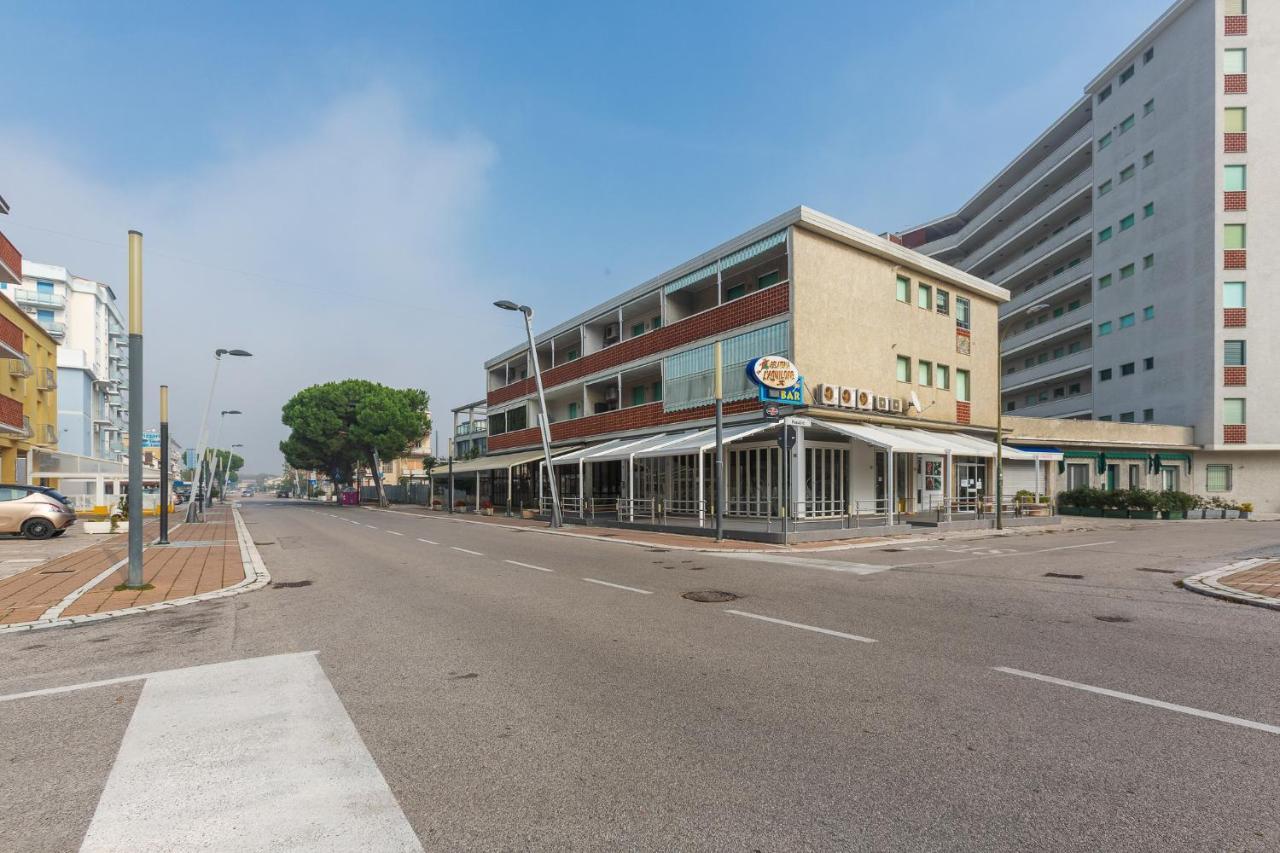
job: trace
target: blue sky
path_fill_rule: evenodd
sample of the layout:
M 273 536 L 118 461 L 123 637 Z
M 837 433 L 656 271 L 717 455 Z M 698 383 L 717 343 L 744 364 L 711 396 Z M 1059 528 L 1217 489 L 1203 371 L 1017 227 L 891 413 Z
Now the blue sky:
M 123 230 L 136 226 L 148 234 L 152 385 L 175 384 L 176 430 L 191 445 L 210 366 L 206 352 L 230 339 L 261 354 L 219 401 L 254 411 L 245 426 L 250 467 L 276 469 L 279 407 L 299 385 L 353 374 L 428 389 L 437 413 L 482 394 L 482 359 L 518 341 L 518 328 L 488 305 L 503 295 L 528 301 L 549 325 L 801 202 L 876 232 L 911 225 L 956 207 L 1078 97 L 1085 82 L 1164 10 L 1168 0 L 1077 0 L 1073 2 L 793 3 L 135 4 L 0 3 L 7 44 L 4 132 L 0 132 L 0 190 L 14 210 L 0 225 L 27 256 L 112 283 L 123 294 Z

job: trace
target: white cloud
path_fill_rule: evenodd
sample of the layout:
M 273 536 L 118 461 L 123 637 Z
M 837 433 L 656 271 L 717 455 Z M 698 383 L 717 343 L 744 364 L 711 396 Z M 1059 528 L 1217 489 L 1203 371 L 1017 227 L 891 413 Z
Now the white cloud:
M 430 133 L 415 125 L 402 100 L 390 91 L 376 89 L 336 101 L 308 127 L 235 128 L 245 138 L 269 141 L 258 149 L 241 146 L 197 170 L 127 186 L 89 173 L 78 145 L 92 145 L 91 134 L 78 134 L 68 146 L 49 128 L 0 135 L 0 191 L 14 209 L 2 227 L 29 260 L 58 264 L 113 285 L 124 309 L 127 289 L 124 246 L 129 227 L 145 232 L 146 424 L 155 424 L 157 386 L 170 384 L 174 437 L 193 446 L 217 346 L 244 347 L 257 357 L 223 365 L 215 407 L 244 409 L 222 442 L 245 443 L 249 469 L 275 470 L 279 464 L 280 406 L 294 391 L 312 383 L 355 376 L 427 389 L 442 426 L 449 407 L 473 398 L 483 386 L 474 330 L 492 313 L 463 299 L 473 278 L 464 248 L 483 206 L 494 151 L 484 138 Z

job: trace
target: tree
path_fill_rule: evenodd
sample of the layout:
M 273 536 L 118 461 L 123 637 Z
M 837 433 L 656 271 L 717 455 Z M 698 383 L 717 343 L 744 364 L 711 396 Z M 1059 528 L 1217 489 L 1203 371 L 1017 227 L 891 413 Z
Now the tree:
M 282 408 L 282 422 L 292 430 L 290 436 L 279 445 L 290 467 L 327 471 L 335 483 L 349 484 L 360 465 L 368 464 L 373 472 L 380 505 L 386 505 L 379 463 L 404 456 L 431 431 L 427 392 L 417 389 L 395 389 L 371 381 L 354 379 L 311 386 L 295 394 Z

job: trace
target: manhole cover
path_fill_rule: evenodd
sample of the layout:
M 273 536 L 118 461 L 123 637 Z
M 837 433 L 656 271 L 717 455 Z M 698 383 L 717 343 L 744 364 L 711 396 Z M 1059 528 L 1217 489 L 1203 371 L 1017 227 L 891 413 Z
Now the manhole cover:
M 1070 579 L 1083 579 L 1085 576 L 1078 574 L 1071 574 L 1052 572 L 1047 572 L 1043 575 L 1047 577 Z
M 685 592 L 682 597 L 692 601 L 704 603 L 718 603 L 736 600 L 739 596 L 730 592 L 709 590 Z
M 1121 616 L 1095 616 L 1094 618 L 1099 621 L 1110 623 L 1128 623 L 1134 620 L 1130 618 Z
M 301 581 L 281 582 L 274 582 L 271 584 L 272 588 L 295 588 L 306 587 L 312 585 L 313 581 L 309 580 L 299 580 Z

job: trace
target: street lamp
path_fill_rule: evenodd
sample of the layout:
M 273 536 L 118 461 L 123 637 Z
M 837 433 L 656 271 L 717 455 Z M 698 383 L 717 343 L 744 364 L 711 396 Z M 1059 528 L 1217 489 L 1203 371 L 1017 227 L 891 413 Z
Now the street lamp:
M 1005 330 L 997 334 L 997 407 L 996 428 L 997 436 L 995 461 L 996 491 L 996 530 L 1003 530 L 1003 439 L 1002 414 L 1004 409 L 1003 392 L 1003 364 L 1002 345 L 1007 336 L 1014 328 L 1011 321 Z M 1015 316 L 1032 317 L 1050 309 L 1049 303 L 1040 302 L 1010 315 L 1008 319 L 1012 320 Z
M 221 429 L 226 415 L 237 415 L 244 414 L 239 410 L 221 410 L 217 429 L 215 432 L 215 439 L 212 447 L 213 461 L 210 466 L 209 483 L 210 488 L 209 495 L 209 503 L 212 504 L 213 500 L 212 490 L 216 479 L 217 471 L 217 454 L 219 449 Z M 223 502 L 225 502 L 224 495 Z
M 552 461 L 550 442 L 549 420 L 538 358 L 531 325 L 533 309 L 525 305 L 520 305 L 508 300 L 500 300 L 493 303 L 496 307 L 506 310 L 519 312 L 523 315 L 540 407 L 540 429 L 552 500 L 551 528 L 563 527 L 556 474 Z
M 220 493 L 222 496 L 222 501 L 225 502 L 225 498 L 230 469 L 231 456 L 234 455 L 234 449 L 244 447 L 244 444 L 231 444 L 228 453 L 227 463 L 224 472 L 222 487 Z
M 196 477 L 195 492 L 188 504 L 186 519 L 188 523 L 194 522 L 198 513 L 203 509 L 203 464 L 206 448 L 208 421 L 213 400 L 220 364 L 223 356 L 249 357 L 253 355 L 244 349 L 232 349 L 220 348 L 215 351 L 215 368 L 209 394 L 202 417 L 197 447 L 195 479 Z M 197 497 L 202 502 L 197 507 Z

